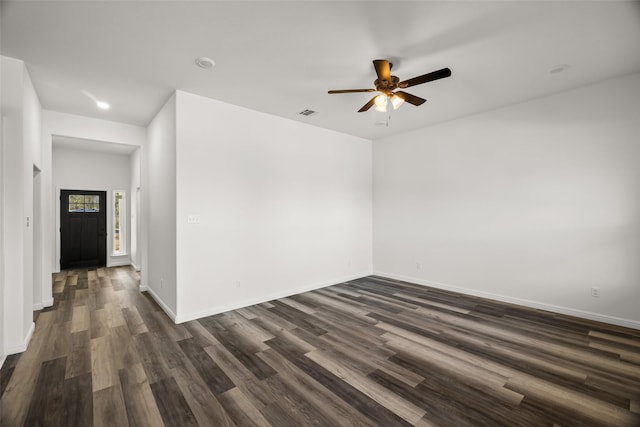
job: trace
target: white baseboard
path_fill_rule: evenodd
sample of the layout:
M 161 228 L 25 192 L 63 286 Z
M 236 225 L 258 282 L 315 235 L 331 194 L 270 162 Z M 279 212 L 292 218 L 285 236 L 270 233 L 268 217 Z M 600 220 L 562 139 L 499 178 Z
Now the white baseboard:
M 35 328 L 35 324 L 36 323 L 32 322 L 25 338 L 23 341 L 23 343 L 17 346 L 7 348 L 6 350 L 6 354 L 9 355 L 25 352 L 28 347 L 30 341 L 33 335 Z
M 179 323 L 177 322 L 176 321 L 176 315 L 164 302 L 151 288 L 145 287 L 143 288 L 141 285 L 140 290 L 143 291 L 148 292 L 163 310 L 171 319 L 174 323 Z
M 113 261 L 113 260 L 107 263 L 107 267 L 116 267 L 132 265 L 131 264 L 128 258 L 123 260 L 117 260 Z
M 523 299 L 466 288 L 439 283 L 417 278 L 390 273 L 379 271 L 374 271 L 374 275 L 440 289 L 484 298 L 523 306 L 586 319 L 640 330 L 640 321 L 616 317 L 567 307 L 559 306 Z
M 139 289 L 141 292 L 149 291 L 149 287 L 145 285 L 141 285 L 140 284 Z
M 134 269 L 137 273 L 138 272 L 141 270 L 140 266 L 139 266 L 136 264 L 132 262 L 130 264 Z
M 54 302 L 54 301 L 53 297 L 52 299 L 46 300 L 40 303 L 34 303 L 33 308 L 34 311 L 42 310 L 44 308 L 53 306 Z
M 369 271 L 354 275 L 323 282 L 306 285 L 298 288 L 290 289 L 277 292 L 250 299 L 212 307 L 202 311 L 184 314 L 180 314 L 175 318 L 175 323 L 181 323 L 242 308 L 298 294 L 357 279 L 371 275 L 373 273 Z

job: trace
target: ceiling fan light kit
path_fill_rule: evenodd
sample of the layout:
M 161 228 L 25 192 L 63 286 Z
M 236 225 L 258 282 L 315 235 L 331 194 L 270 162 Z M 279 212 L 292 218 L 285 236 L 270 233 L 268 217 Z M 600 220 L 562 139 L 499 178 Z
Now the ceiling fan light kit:
M 380 112 L 385 112 L 389 113 L 391 109 L 395 110 L 399 108 L 405 101 L 415 106 L 422 105 L 426 100 L 398 89 L 403 89 L 436 80 L 451 76 L 451 71 L 448 67 L 406 80 L 402 81 L 396 76 L 390 75 L 392 64 L 387 60 L 374 60 L 373 64 L 378 78 L 374 82 L 375 89 L 355 89 L 333 90 L 328 91 L 329 94 L 355 93 L 366 92 L 380 92 L 380 94 L 375 96 L 357 111 L 364 112 L 375 106 L 374 110 Z
M 386 112 L 387 110 L 387 106 L 388 98 L 385 94 L 381 94 L 377 96 L 376 96 L 374 101 L 375 107 L 374 107 L 376 111 L 382 112 Z
M 391 98 L 391 102 L 394 110 L 398 109 L 404 102 L 404 99 L 399 96 L 394 94 Z
M 386 112 L 388 108 L 389 101 L 393 110 L 397 110 L 404 102 L 404 99 L 397 95 L 393 93 L 390 97 L 385 94 L 381 94 L 376 97 L 374 103 L 376 110 L 382 112 Z

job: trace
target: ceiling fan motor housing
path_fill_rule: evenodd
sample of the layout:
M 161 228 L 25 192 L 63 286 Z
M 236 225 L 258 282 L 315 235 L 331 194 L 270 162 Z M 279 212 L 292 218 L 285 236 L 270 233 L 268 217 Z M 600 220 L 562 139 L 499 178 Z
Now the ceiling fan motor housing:
M 396 76 L 389 76 L 392 78 L 389 80 L 384 79 L 382 80 L 377 78 L 374 82 L 377 91 L 379 91 L 388 95 L 394 90 L 398 88 L 399 78 Z

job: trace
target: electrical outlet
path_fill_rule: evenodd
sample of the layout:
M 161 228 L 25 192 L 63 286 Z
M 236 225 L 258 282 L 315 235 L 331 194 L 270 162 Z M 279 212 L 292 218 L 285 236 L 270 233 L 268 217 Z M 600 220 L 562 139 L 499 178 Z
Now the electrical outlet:
M 240 287 L 241 283 L 240 281 L 236 281 L 236 287 Z
M 592 297 L 596 297 L 596 298 L 600 296 L 600 288 L 596 287 L 591 287 L 590 292 Z
M 422 266 L 423 265 L 419 262 L 416 263 L 416 268 L 417 270 L 421 270 Z
M 163 280 L 161 277 L 160 282 L 160 287 L 163 288 Z

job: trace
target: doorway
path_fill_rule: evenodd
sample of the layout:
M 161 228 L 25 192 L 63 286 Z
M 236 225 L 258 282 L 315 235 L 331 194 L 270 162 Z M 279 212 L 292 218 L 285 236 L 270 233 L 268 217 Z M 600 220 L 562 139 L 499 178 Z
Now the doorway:
M 60 268 L 64 269 L 106 266 L 107 241 L 106 222 L 106 191 L 70 190 L 61 190 L 60 205 L 60 217 L 61 249 Z

